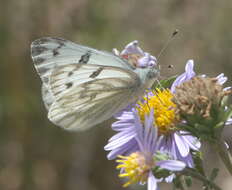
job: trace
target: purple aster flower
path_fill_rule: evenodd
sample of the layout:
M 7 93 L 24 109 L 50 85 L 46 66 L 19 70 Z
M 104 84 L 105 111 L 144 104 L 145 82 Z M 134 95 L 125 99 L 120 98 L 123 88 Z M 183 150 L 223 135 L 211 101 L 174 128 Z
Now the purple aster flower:
M 119 177 L 125 178 L 124 177 L 128 178 L 128 182 L 124 184 L 124 188 L 131 184 L 136 183 L 144 184 L 147 183 L 148 190 L 157 190 L 157 182 L 162 181 L 162 178 L 155 177 L 155 168 L 159 168 L 164 170 L 173 171 L 179 171 L 183 170 L 186 166 L 184 162 L 179 161 L 175 160 L 158 160 L 154 157 L 158 149 L 159 141 L 158 132 L 156 127 L 153 127 L 153 111 L 150 112 L 150 116 L 145 118 L 145 122 L 143 123 L 140 122 L 140 119 L 136 111 L 132 111 L 132 115 L 128 115 L 128 120 L 132 116 L 134 120 L 134 124 L 133 126 L 135 134 L 132 135 L 137 145 L 137 149 L 128 154 L 128 156 L 117 155 L 119 159 L 115 160 L 120 164 L 116 167 L 121 170 Z M 172 172 L 168 177 L 164 177 L 166 182 L 171 182 L 173 178 L 174 174 Z M 128 136 L 131 136 L 130 131 Z
M 154 118 L 154 127 L 158 127 L 159 131 L 159 136 L 163 136 L 159 146 L 159 150 L 163 151 L 171 155 L 175 159 L 184 161 L 188 167 L 193 167 L 193 162 L 191 152 L 191 150 L 198 151 L 200 147 L 200 143 L 197 138 L 190 135 L 186 135 L 184 131 L 177 131 L 173 130 L 178 119 L 175 116 L 174 110 L 169 108 L 175 106 L 171 100 L 173 96 L 171 92 L 167 90 L 163 91 L 164 92 L 159 91 L 151 92 L 149 93 L 148 102 L 145 100 L 144 104 L 140 103 L 139 109 L 144 111 L 139 111 L 140 115 L 142 115 L 147 111 L 143 110 L 149 110 L 148 108 L 153 108 L 155 113 Z M 138 144 L 136 143 L 135 136 L 136 134 L 134 126 L 135 126 L 135 119 L 133 114 L 131 110 L 127 109 L 127 110 L 121 113 L 115 118 L 119 120 L 112 124 L 112 129 L 118 132 L 118 133 L 110 139 L 108 144 L 105 146 L 105 150 L 110 151 L 108 155 L 108 159 L 112 159 L 116 158 L 118 154 L 127 155 L 136 150 L 138 150 Z M 186 63 L 186 72 L 182 74 L 176 79 L 171 88 L 174 92 L 175 87 L 182 82 L 190 79 L 195 76 L 195 72 L 193 70 L 193 61 L 191 60 Z M 119 139 L 118 137 L 122 137 Z
M 113 49 L 113 53 L 116 55 L 121 57 L 125 59 L 131 64 L 136 67 L 144 67 L 151 66 L 155 65 L 157 61 L 155 57 L 146 52 L 145 52 L 139 47 L 138 42 L 136 40 L 132 42 L 125 46 L 124 50 L 122 50 L 121 54 L 117 49 Z

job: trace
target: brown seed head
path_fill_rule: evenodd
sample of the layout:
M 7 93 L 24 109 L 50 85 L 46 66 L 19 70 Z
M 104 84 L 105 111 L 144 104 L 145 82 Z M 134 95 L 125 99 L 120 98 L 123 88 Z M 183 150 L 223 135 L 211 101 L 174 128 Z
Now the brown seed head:
M 227 91 L 223 90 L 223 86 L 219 84 L 217 79 L 215 78 L 201 77 L 197 76 L 183 83 L 177 87 L 175 92 L 175 96 L 173 100 L 176 105 L 177 105 L 176 110 L 176 112 L 180 114 L 195 115 L 199 115 L 205 118 L 206 118 L 210 117 L 210 113 L 212 106 L 220 106 L 222 98 L 227 95 L 232 94 L 231 90 Z

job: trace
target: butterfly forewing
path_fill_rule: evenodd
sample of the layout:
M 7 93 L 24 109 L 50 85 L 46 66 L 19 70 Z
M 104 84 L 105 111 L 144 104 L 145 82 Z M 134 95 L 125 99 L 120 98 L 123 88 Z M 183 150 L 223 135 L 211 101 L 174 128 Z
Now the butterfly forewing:
M 31 46 L 31 50 L 32 58 L 35 64 L 36 69 L 40 76 L 42 80 L 45 84 L 47 83 L 52 70 L 57 67 L 64 65 L 71 64 L 86 64 L 103 65 L 107 66 L 109 65 L 131 70 L 131 69 L 135 69 L 132 66 L 120 58 L 110 53 L 102 51 L 95 50 L 95 49 L 80 45 L 74 43 L 70 41 L 58 38 L 46 37 L 48 38 L 42 38 L 37 40 L 33 42 Z
M 49 110 L 50 107 L 55 100 L 55 98 L 52 93 L 50 88 L 46 87 L 48 86 L 44 84 L 42 84 L 41 90 L 42 94 L 42 98 L 44 103 L 47 110 Z

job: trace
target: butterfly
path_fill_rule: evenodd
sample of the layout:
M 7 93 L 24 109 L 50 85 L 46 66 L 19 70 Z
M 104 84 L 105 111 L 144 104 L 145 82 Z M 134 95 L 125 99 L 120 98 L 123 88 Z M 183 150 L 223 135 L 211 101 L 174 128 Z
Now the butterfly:
M 139 67 L 129 63 L 127 59 L 105 51 L 101 51 L 74 43 L 70 41 L 58 38 L 45 37 L 40 39 L 33 41 L 31 45 L 31 55 L 36 69 L 42 81 L 42 98 L 48 111 L 48 117 L 51 122 L 65 129 L 75 131 L 88 129 L 110 118 L 115 114 L 130 104 L 138 100 L 143 94 L 145 90 L 151 86 L 159 74 L 159 68 L 156 64 Z

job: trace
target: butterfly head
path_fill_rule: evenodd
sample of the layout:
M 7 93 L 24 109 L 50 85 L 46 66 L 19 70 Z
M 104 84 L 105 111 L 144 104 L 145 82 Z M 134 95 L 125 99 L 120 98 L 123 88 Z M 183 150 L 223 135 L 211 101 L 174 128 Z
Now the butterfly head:
M 139 60 L 138 58 L 137 64 L 137 68 L 140 69 L 145 70 L 146 74 L 146 79 L 149 80 L 156 78 L 159 74 L 160 68 L 159 70 L 160 65 L 156 63 L 158 62 L 157 61 L 156 57 L 153 56 L 148 53 L 145 52 L 143 58 L 142 56 Z
M 159 78 L 160 72 L 160 65 L 156 63 L 152 66 L 149 66 L 148 68 L 149 70 L 147 76 L 147 78 L 148 80 L 157 79 L 158 76 Z

